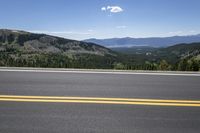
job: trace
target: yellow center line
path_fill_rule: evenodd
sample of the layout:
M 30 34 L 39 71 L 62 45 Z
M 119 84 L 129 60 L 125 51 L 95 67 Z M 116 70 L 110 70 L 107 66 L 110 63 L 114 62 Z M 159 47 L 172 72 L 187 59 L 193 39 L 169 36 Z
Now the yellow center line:
M 137 105 L 148 105 L 167 106 L 187 106 L 196 107 L 200 107 L 200 101 L 198 100 L 172 100 L 154 99 L 142 99 L 124 98 L 110 98 L 92 97 L 67 97 L 49 96 L 28 96 L 10 95 L 0 95 L 0 101 L 4 101 L 23 102 L 48 102 L 53 103 L 51 102 L 57 103 L 84 103 L 103 104 L 118 104 Z
M 53 100 L 57 99 L 70 100 L 70 99 L 73 100 L 73 99 L 80 100 L 98 100 L 115 101 L 130 101 L 147 102 L 162 102 L 179 103 L 199 103 L 200 105 L 200 100 L 172 100 L 156 99 L 143 99 L 127 98 L 110 98 L 94 97 L 72 97 L 56 96 L 30 96 L 14 95 L 0 95 L 0 98 L 18 98 L 27 99 L 25 98 L 32 99 L 55 99 Z

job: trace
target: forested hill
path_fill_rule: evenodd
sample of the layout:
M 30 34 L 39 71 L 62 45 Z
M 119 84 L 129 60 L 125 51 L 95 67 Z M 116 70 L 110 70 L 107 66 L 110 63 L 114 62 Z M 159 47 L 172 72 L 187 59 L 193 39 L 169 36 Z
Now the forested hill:
M 191 43 L 187 44 L 179 44 L 165 48 L 160 48 L 144 47 L 140 47 L 120 48 L 113 48 L 112 50 L 125 54 L 130 58 L 134 58 L 135 62 L 139 68 L 136 67 L 136 69 L 155 70 L 171 70 L 190 71 L 196 71 L 200 70 L 200 43 Z
M 106 48 L 99 45 L 97 45 L 93 43 L 87 43 L 79 41 L 71 40 L 53 36 L 42 34 L 36 34 L 23 31 L 1 29 L 0 32 L 0 50 L 3 51 L 12 50 L 16 50 L 25 53 L 43 52 L 48 53 L 58 53 L 77 54 L 86 53 L 90 54 L 101 55 L 103 56 L 107 54 L 113 54 L 112 51 Z
M 89 68 L 111 68 L 112 62 L 115 57 L 116 57 L 116 53 L 111 51 L 111 50 L 102 46 L 92 43 L 88 43 L 80 41 L 71 40 L 53 36 L 42 34 L 36 34 L 23 31 L 15 30 L 0 29 L 0 66 L 21 66 L 44 67 L 66 67 Z

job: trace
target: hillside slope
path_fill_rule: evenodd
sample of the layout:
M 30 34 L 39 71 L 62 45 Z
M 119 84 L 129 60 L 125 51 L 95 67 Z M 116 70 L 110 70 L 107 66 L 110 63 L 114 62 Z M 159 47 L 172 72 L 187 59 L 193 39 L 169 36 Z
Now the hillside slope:
M 61 38 L 43 34 L 37 34 L 21 31 L 11 30 L 7 30 L 3 29 L 1 30 L 0 31 L 0 49 L 1 51 L 5 51 L 8 49 L 12 49 L 28 53 L 38 52 L 55 53 L 67 53 L 75 54 L 86 53 L 90 54 L 101 55 L 103 56 L 107 54 L 113 54 L 112 51 L 106 48 L 99 45 L 97 45 L 93 43 L 89 43 L 78 41 Z
M 14 30 L 0 29 L 0 66 L 21 66 L 44 67 L 65 67 L 96 68 L 100 68 L 104 67 L 106 68 L 110 68 L 113 62 L 113 58 L 117 55 L 109 49 L 99 45 L 92 43 L 88 43 L 79 41 L 71 40 L 53 36 L 42 34 L 36 34 L 23 31 Z
M 171 70 L 192 71 L 196 71 L 200 70 L 200 43 L 191 43 L 189 44 L 179 44 L 165 48 L 161 48 L 143 47 L 137 47 L 123 48 L 125 47 L 119 48 L 112 48 L 112 50 L 119 52 L 128 56 L 129 59 L 133 58 L 135 62 L 135 66 L 137 66 L 141 69 L 149 70 L 153 69 L 154 70 Z M 138 69 L 137 67 L 135 68 L 134 66 L 134 69 Z

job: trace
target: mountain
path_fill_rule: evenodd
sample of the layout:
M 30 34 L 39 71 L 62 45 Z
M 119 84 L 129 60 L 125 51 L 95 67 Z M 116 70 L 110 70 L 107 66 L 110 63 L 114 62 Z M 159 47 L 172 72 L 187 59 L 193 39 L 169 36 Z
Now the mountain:
M 162 37 L 158 37 L 142 38 L 132 38 L 128 37 L 124 38 L 119 38 L 101 39 L 95 39 L 95 38 L 84 40 L 86 42 L 90 42 L 94 43 L 107 47 L 124 47 L 141 46 L 159 47 L 165 47 L 175 45 L 175 44 L 186 43 L 200 42 L 200 34 L 197 35 L 183 36 Z
M 92 68 L 96 68 L 96 67 L 100 68 L 104 67 L 107 68 L 111 67 L 111 58 L 115 58 L 116 53 L 107 48 L 96 44 L 73 40 L 52 36 L 44 34 L 37 34 L 24 31 L 3 29 L 0 29 L 0 66 L 21 66 L 44 67 L 71 67 Z
M 168 48 L 161 48 L 153 52 L 154 55 L 158 57 L 164 59 L 169 60 L 167 61 L 174 63 L 172 62 L 177 62 L 183 59 L 189 59 L 194 58 L 199 60 L 200 54 L 200 43 L 193 43 L 187 44 L 183 43 L 185 44 L 179 44 L 167 47 Z
M 0 29 L 0 51 L 3 51 L 9 49 L 17 50 L 22 52 L 29 53 L 39 52 L 52 53 L 74 54 L 80 54 L 82 53 L 99 55 L 103 56 L 107 54 L 113 54 L 112 51 L 102 46 L 94 44 L 95 43 L 88 43 L 79 41 L 71 40 L 53 36 L 42 34 L 36 34 L 23 31 Z

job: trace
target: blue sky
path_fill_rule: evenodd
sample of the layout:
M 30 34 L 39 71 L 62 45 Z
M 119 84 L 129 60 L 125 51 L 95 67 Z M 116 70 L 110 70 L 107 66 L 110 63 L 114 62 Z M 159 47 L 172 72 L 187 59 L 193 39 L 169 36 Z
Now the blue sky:
M 48 34 L 65 37 L 66 38 L 82 40 L 88 38 L 102 38 L 125 37 L 159 37 L 179 35 L 183 35 L 200 34 L 200 0 L 0 0 L 0 28 L 15 29 Z

